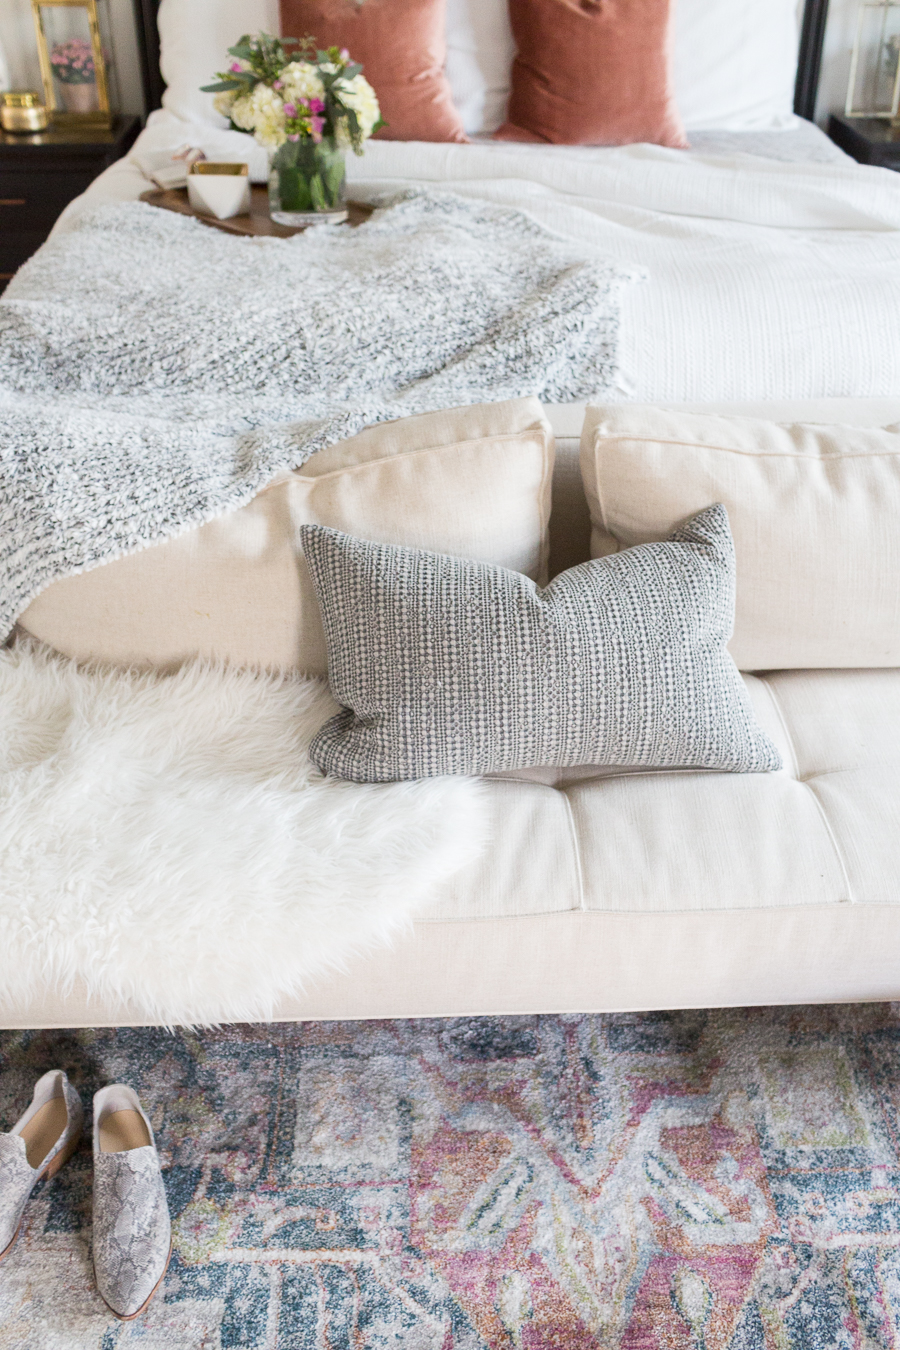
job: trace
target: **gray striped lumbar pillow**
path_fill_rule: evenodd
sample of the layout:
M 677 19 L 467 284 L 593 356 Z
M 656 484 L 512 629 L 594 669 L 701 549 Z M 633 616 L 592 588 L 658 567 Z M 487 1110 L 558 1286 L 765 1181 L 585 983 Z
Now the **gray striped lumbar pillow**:
M 780 769 L 780 755 L 755 721 L 742 680 L 726 648 L 734 620 L 734 552 L 726 510 L 718 504 L 700 512 L 663 542 L 642 545 L 569 569 L 541 590 L 528 577 L 502 568 L 429 552 L 366 542 L 326 527 L 302 526 L 302 546 L 322 610 L 332 692 L 347 709 L 326 724 L 311 743 L 310 757 L 325 772 L 364 783 L 453 774 L 480 774 L 526 766 L 591 764 L 757 771 Z

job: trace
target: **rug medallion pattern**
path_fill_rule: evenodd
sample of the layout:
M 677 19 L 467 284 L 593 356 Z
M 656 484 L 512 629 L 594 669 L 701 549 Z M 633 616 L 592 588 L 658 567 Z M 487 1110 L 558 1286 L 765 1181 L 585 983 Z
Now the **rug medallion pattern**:
M 894 1004 L 850 1007 L 249 1027 L 171 1035 L 156 1029 L 0 1033 L 0 1127 L 9 1128 L 45 1069 L 64 1066 L 86 1101 L 102 1082 L 123 1080 L 139 1090 L 158 1135 L 174 1229 L 174 1255 L 160 1298 L 134 1323 L 116 1323 L 99 1302 L 90 1273 L 91 1154 L 88 1139 L 61 1174 L 34 1194 L 18 1246 L 0 1268 L 0 1350 L 487 1350 L 875 1350 L 900 1346 L 900 1011 Z

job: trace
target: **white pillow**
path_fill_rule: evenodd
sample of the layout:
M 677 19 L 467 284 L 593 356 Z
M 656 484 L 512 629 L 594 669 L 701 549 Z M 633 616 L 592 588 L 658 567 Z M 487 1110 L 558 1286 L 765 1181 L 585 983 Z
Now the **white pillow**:
M 510 86 L 510 72 L 516 49 L 510 24 L 506 0 L 447 0 L 445 25 L 447 52 L 445 68 L 453 97 L 467 135 L 490 134 L 505 122 Z
M 796 0 L 697 0 L 676 0 L 673 64 L 676 101 L 686 129 L 716 128 L 743 130 L 777 127 L 792 122 L 799 35 Z
M 199 119 L 223 127 L 227 124 L 213 109 L 213 95 L 199 93 L 200 86 L 214 82 L 215 71 L 224 69 L 229 58 L 226 50 L 235 44 L 243 34 L 262 31 L 277 33 L 280 25 L 278 0 L 161 0 L 157 18 L 161 49 L 160 66 L 166 89 L 163 95 L 163 106 L 177 116 L 190 121 Z
M 798 43 L 798 0 L 677 0 L 673 53 L 676 100 L 686 128 L 757 129 L 791 124 Z M 515 53 L 506 0 L 447 0 L 447 76 L 466 131 L 471 135 L 493 132 L 505 119 L 512 59 Z

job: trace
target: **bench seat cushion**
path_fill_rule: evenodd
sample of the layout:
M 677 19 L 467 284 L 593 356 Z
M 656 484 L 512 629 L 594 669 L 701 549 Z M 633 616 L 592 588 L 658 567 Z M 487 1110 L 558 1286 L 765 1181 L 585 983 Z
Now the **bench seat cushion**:
M 391 950 L 359 957 L 277 1009 L 282 1019 L 463 1015 L 692 1007 L 900 997 L 900 681 L 900 670 L 784 672 L 745 679 L 758 719 L 782 752 L 785 768 L 769 775 L 603 771 L 590 766 L 513 772 L 488 779 L 491 845 Z M 77 989 L 42 1008 L 5 1009 L 0 1015 L 5 1026 L 94 1025 L 134 1020 L 127 1008 L 89 1006 Z

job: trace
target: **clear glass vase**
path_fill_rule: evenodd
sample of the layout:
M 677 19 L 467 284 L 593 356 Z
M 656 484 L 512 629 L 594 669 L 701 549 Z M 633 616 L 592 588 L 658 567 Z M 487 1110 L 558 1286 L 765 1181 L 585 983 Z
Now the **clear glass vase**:
M 321 223 L 339 223 L 347 219 L 348 213 L 345 203 L 345 152 L 336 146 L 333 140 L 324 139 L 317 143 L 307 137 L 294 141 L 287 141 L 271 154 L 268 187 L 270 214 L 273 220 L 282 225 L 298 227 Z

